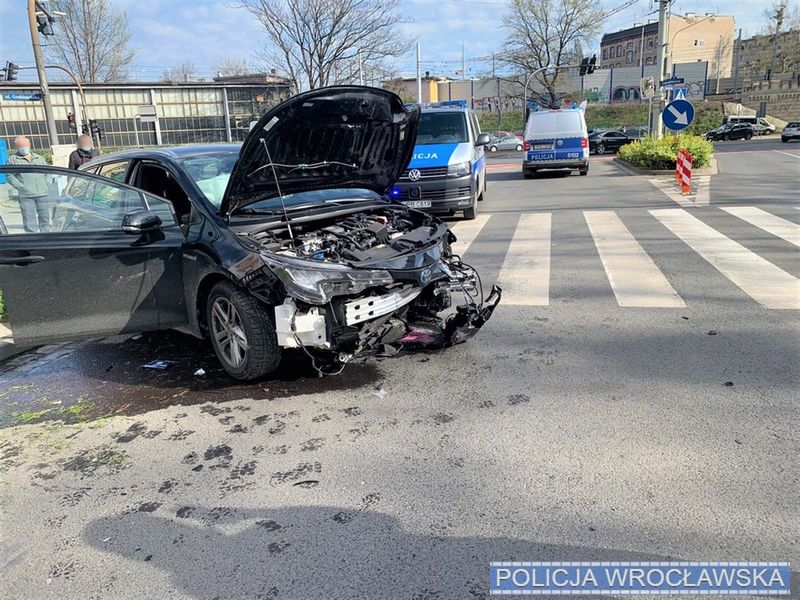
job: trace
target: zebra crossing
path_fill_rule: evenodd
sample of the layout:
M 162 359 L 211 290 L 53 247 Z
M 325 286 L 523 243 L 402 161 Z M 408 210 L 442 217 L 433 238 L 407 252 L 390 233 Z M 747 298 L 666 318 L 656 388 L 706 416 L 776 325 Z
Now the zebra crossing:
M 800 279 L 712 227 L 684 208 L 665 208 L 646 211 L 653 224 L 663 226 L 676 241 L 683 244 L 688 254 L 698 256 L 762 307 L 769 309 L 800 309 Z M 683 308 L 687 304 L 654 259 L 642 246 L 614 210 L 586 210 L 582 214 L 592 242 L 617 303 L 620 307 L 665 308 Z M 504 305 L 545 306 L 551 303 L 551 259 L 553 216 L 548 212 L 520 213 L 496 281 L 504 290 Z M 714 207 L 735 221 L 744 221 L 764 232 L 764 236 L 800 247 L 800 225 L 753 206 Z M 495 216 L 483 213 L 475 220 L 456 223 L 451 227 L 458 239 L 453 248 L 460 255 L 481 244 L 481 233 Z

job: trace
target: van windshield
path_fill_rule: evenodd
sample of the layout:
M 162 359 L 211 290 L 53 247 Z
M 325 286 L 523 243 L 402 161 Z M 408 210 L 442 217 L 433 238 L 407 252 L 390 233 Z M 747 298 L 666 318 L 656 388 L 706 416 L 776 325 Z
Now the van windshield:
M 566 134 L 581 135 L 583 128 L 580 112 L 575 111 L 553 111 L 551 112 L 535 112 L 530 115 L 526 129 L 526 138 L 546 136 L 553 136 L 561 134 Z
M 460 143 L 469 141 L 466 124 L 465 114 L 461 112 L 423 112 L 420 117 L 417 139 L 417 144 L 445 144 Z

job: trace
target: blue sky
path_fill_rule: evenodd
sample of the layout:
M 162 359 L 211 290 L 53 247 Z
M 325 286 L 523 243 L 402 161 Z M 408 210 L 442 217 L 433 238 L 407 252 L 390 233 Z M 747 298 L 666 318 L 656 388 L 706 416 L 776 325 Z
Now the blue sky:
M 132 75 L 134 79 L 157 80 L 163 71 L 173 65 L 189 60 L 193 61 L 202 75 L 210 76 L 215 61 L 233 56 L 243 56 L 255 65 L 264 39 L 258 24 L 244 9 L 231 8 L 230 2 L 212 0 L 111 0 L 115 6 L 127 12 L 137 54 Z M 440 61 L 426 64 L 424 68 L 442 75 L 460 67 L 462 40 L 467 58 L 488 55 L 499 48 L 503 40 L 502 15 L 507 5 L 506 0 L 402 0 L 403 33 L 421 43 L 424 61 Z M 32 64 L 25 0 L 0 0 L 0 61 L 11 60 L 22 65 Z M 672 12 L 720 12 L 734 15 L 745 36 L 755 33 L 764 22 L 763 12 L 770 0 L 729 0 L 724 4 L 707 0 L 675 0 Z M 604 31 L 616 31 L 642 21 L 646 15 L 656 9 L 651 0 L 640 0 L 635 5 L 609 18 Z M 414 71 L 413 51 L 398 64 L 398 69 L 406 75 Z M 622 0 L 599 0 L 609 10 L 621 4 Z M 489 66 L 473 64 L 475 70 L 485 70 Z M 25 73 L 20 79 L 29 79 L 33 73 Z

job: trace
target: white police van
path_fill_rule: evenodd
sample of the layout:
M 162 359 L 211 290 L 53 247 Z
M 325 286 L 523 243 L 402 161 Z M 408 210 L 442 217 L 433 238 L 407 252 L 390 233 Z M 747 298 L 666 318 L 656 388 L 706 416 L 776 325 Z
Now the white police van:
M 422 105 L 415 149 L 411 161 L 390 192 L 392 198 L 410 206 L 437 214 L 451 214 L 462 212 L 465 219 L 475 219 L 477 212 L 477 203 L 483 199 L 486 189 L 486 167 L 484 148 L 490 141 L 488 134 L 481 133 L 477 118 L 465 101 L 451 101 Z
M 526 123 L 525 134 L 524 155 L 522 169 L 525 178 L 532 178 L 538 171 L 553 169 L 566 169 L 579 171 L 580 175 L 587 175 L 589 167 L 589 146 L 588 137 L 583 108 L 570 108 L 557 110 L 542 110 L 531 112 Z

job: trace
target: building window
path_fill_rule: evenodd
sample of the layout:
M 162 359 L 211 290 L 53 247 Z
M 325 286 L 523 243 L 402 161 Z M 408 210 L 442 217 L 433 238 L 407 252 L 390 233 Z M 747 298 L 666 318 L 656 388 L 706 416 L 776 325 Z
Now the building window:
M 694 42 L 694 46 L 704 46 L 704 40 L 700 39 L 695 39 Z
M 632 64 L 633 60 L 633 52 L 632 50 L 628 50 L 626 53 L 626 64 Z
M 621 57 L 622 55 L 622 47 L 621 45 L 617 45 L 616 48 L 616 52 L 617 56 Z
M 645 65 L 652 65 L 652 59 L 651 57 L 647 57 L 645 60 Z
M 629 41 L 627 44 L 626 49 L 628 50 L 632 50 L 634 46 L 634 45 L 633 41 Z
M 647 43 L 647 49 L 649 50 L 653 49 L 654 45 L 654 41 L 653 38 L 648 38 Z
M 615 47 L 612 46 L 610 49 L 609 57 L 613 59 L 616 56 L 615 51 Z
M 602 53 L 602 59 L 605 60 L 608 58 L 608 48 L 603 48 Z

